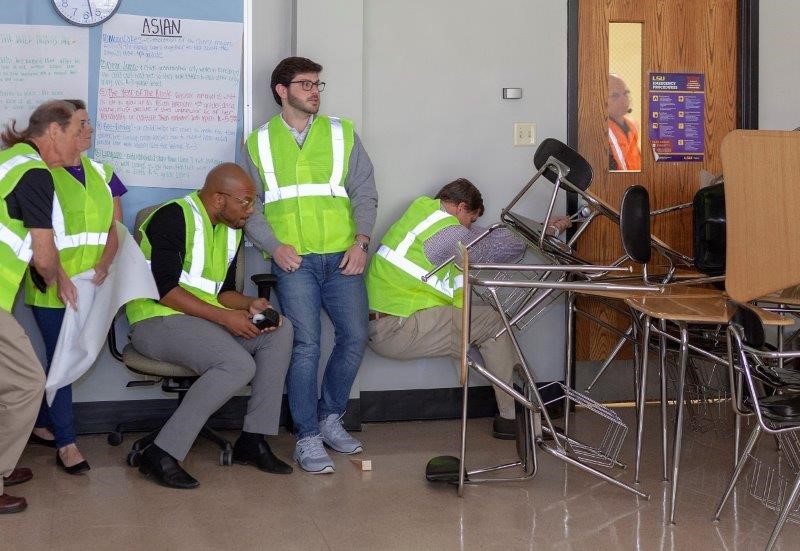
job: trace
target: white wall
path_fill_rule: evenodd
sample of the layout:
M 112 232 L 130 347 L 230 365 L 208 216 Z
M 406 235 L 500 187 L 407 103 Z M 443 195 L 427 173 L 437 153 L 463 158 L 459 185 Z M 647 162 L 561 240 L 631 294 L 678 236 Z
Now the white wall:
M 800 58 L 797 54 L 800 49 L 800 3 L 795 0 L 760 0 L 759 9 L 759 129 L 790 130 L 800 126 L 800 104 L 797 93 L 800 89 Z
M 435 192 L 440 186 L 459 176 L 470 178 L 483 191 L 487 212 L 483 222 L 496 222 L 502 208 L 531 176 L 533 148 L 512 147 L 513 122 L 536 122 L 538 141 L 546 137 L 566 138 L 566 85 L 567 17 L 566 0 L 506 0 L 501 4 L 475 0 L 295 0 L 253 0 L 253 124 L 257 127 L 279 110 L 267 90 L 270 72 L 280 58 L 295 54 L 313 58 L 324 65 L 323 79 L 329 84 L 323 95 L 324 112 L 353 118 L 375 166 L 380 202 L 374 237 L 376 241 L 416 195 Z M 447 358 L 396 363 L 367 352 L 357 387 L 362 390 L 457 387 L 455 371 Z M 124 389 L 131 375 L 104 351 L 93 371 L 75 385 L 75 401 L 143 399 L 164 396 L 157 388 Z M 558 304 L 524 336 L 523 345 L 542 379 L 556 378 L 563 368 L 563 306 Z M 501 87 L 522 87 L 525 93 L 522 100 L 501 100 Z M 527 206 L 531 214 L 542 215 L 544 193 Z M 263 265 L 251 248 L 246 256 L 253 272 Z
M 482 1 L 371 0 L 364 3 L 364 125 L 360 133 L 373 162 L 380 199 L 375 235 L 378 239 L 416 196 L 433 193 L 454 177 L 467 177 L 482 190 L 486 205 L 485 223 L 498 221 L 500 211 L 531 176 L 533 148 L 513 147 L 513 122 L 536 122 L 539 139 L 549 136 L 566 139 L 566 104 L 567 20 L 566 1 L 538 0 L 509 0 L 499 4 Z M 369 354 L 361 368 L 361 390 L 458 386 L 455 371 L 447 359 L 395 362 Z M 553 308 L 523 340 L 530 360 L 539 370 L 540 379 L 549 378 L 544 368 L 550 365 L 550 378 L 558 377 L 563 367 L 563 306 Z M 522 100 L 501 100 L 502 87 L 523 87 Z M 547 205 L 533 200 L 530 210 L 540 213 Z

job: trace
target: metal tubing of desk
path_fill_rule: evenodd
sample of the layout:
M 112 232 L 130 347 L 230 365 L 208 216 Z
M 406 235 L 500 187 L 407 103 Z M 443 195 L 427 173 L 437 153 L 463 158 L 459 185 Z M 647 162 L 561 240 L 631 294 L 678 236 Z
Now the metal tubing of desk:
M 578 295 L 574 292 L 568 292 L 567 299 L 566 334 L 566 349 L 565 384 L 568 388 L 572 388 L 572 380 L 574 365 L 574 346 L 575 314 L 575 302 Z M 569 435 L 570 406 L 569 395 L 565 392 L 564 403 L 564 431 L 565 435 Z
M 668 464 L 667 460 L 668 450 L 667 417 L 667 407 L 668 403 L 667 394 L 666 363 L 666 338 L 663 333 L 666 333 L 666 321 L 662 319 L 660 322 L 660 328 L 662 332 L 659 338 L 660 386 L 661 409 L 661 429 L 662 451 L 662 471 L 663 481 L 668 481 Z
M 798 474 L 795 479 L 791 492 L 782 509 L 778 520 L 772 532 L 768 543 L 766 547 L 766 551 L 771 551 L 775 544 L 781 530 L 784 525 L 793 506 L 800 492 L 800 474 Z
M 630 339 L 633 332 L 633 321 L 625 333 L 620 338 L 610 352 L 609 356 L 602 364 L 600 369 L 587 387 L 586 392 L 590 392 L 593 387 L 602 375 L 612 363 L 621 350 L 625 343 Z
M 761 426 L 757 424 L 752 432 L 744 449 L 742 456 L 736 464 L 727 488 L 719 503 L 713 519 L 718 521 L 724 506 L 731 494 L 747 462 L 747 459 L 758 440 L 762 432 Z
M 680 352 L 678 388 L 676 393 L 677 411 L 675 427 L 675 434 L 673 446 L 673 454 L 671 488 L 670 499 L 670 523 L 675 524 L 675 519 L 676 499 L 679 469 L 683 426 L 684 404 L 684 392 L 688 352 L 688 335 L 687 324 L 684 322 L 679 322 L 680 336 Z
M 465 461 L 466 439 L 467 421 L 468 394 L 469 382 L 469 374 L 467 370 L 462 390 L 463 395 L 461 434 L 460 460 L 459 465 L 458 490 L 458 496 L 463 498 L 465 481 L 465 472 L 466 468 Z
M 637 427 L 638 427 L 640 417 L 641 407 L 639 400 L 640 392 L 640 377 L 641 357 L 638 337 L 639 337 L 638 325 L 633 312 L 632 314 L 632 321 L 633 331 L 632 335 L 634 339 L 633 349 L 634 357 L 633 369 L 634 373 L 633 379 L 634 387 L 635 414 Z
M 646 382 L 648 365 L 650 328 L 650 317 L 645 314 L 643 322 L 640 357 L 641 362 L 640 367 L 641 377 L 639 385 L 639 393 L 637 407 L 638 411 L 637 420 L 636 450 L 635 463 L 635 482 L 640 483 L 640 471 L 643 431 L 645 413 L 646 393 Z

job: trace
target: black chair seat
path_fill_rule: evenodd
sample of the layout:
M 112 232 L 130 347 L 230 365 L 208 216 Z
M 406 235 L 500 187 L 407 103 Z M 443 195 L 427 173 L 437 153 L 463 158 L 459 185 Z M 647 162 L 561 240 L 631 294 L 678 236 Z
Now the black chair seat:
M 762 415 L 774 422 L 784 423 L 796 423 L 800 422 L 800 395 L 774 395 L 759 398 L 759 403 Z M 752 407 L 752 399 L 748 396 L 745 400 L 748 406 Z

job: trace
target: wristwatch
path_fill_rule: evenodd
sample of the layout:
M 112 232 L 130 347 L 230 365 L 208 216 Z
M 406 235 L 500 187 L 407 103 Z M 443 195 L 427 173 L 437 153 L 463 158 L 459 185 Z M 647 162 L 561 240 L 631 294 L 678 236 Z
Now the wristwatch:
M 361 241 L 357 239 L 356 239 L 354 244 L 357 245 L 366 253 L 368 252 L 369 244 L 369 242 L 365 241 Z

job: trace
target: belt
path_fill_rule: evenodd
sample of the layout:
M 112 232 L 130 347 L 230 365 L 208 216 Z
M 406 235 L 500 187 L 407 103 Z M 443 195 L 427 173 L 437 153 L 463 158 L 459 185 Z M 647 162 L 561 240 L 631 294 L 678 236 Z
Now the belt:
M 391 316 L 391 314 L 384 313 L 380 312 L 373 311 L 369 312 L 368 317 L 369 321 L 374 321 L 380 319 L 384 317 Z

